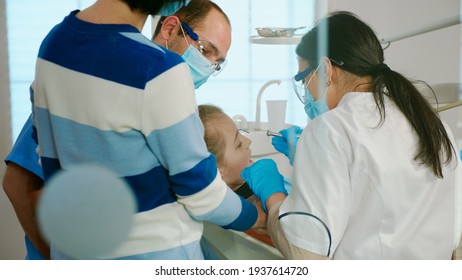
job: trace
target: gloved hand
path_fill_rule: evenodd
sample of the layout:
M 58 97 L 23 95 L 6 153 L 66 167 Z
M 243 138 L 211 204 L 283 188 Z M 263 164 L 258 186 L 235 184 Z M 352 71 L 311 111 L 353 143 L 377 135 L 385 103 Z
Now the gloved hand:
M 244 169 L 241 173 L 242 178 L 246 181 L 254 193 L 260 200 L 262 204 L 264 210 L 267 211 L 266 204 L 266 200 L 273 194 L 277 192 L 283 193 L 287 195 L 287 192 L 284 186 L 284 181 L 283 177 L 279 172 L 277 168 L 276 163 L 271 159 L 263 159 L 257 161 L 252 165 Z
M 299 136 L 303 131 L 299 126 L 293 126 L 289 128 L 279 131 L 283 137 L 273 137 L 272 144 L 276 150 L 284 154 L 289 160 L 291 165 L 293 165 L 296 147 Z

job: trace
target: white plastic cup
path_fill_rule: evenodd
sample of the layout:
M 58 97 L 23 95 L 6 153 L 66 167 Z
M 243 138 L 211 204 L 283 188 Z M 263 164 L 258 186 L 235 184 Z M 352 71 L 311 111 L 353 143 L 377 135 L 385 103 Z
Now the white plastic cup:
M 269 130 L 276 132 L 280 131 L 280 130 L 285 128 L 286 119 L 286 108 L 287 100 L 268 100 L 266 101 L 267 105 L 268 127 L 268 131 Z

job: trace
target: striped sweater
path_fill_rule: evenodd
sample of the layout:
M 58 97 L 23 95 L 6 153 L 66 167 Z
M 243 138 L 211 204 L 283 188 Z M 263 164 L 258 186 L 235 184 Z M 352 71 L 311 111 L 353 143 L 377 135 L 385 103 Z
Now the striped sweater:
M 31 91 L 33 106 L 33 119 L 40 151 L 45 180 L 60 169 L 68 169 L 77 164 L 94 163 L 102 165 L 116 172 L 129 183 L 137 199 L 138 211 L 130 238 L 117 250 L 103 258 L 144 259 L 203 259 L 199 244 L 203 229 L 202 221 L 208 221 L 230 229 L 245 230 L 253 226 L 257 216 L 256 208 L 232 192 L 222 180 L 217 169 L 215 158 L 208 152 L 203 139 L 203 127 L 198 115 L 194 89 L 189 69 L 180 56 L 154 44 L 132 26 L 114 24 L 106 25 L 89 23 L 80 20 L 74 15 L 79 11 L 74 11 L 52 30 L 43 41 L 38 54 L 35 79 Z

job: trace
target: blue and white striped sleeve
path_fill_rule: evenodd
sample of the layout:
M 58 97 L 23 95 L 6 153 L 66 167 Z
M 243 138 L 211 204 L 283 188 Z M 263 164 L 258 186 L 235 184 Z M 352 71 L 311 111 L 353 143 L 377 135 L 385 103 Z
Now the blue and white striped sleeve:
M 150 147 L 162 165 L 168 172 L 171 185 L 180 203 L 184 205 L 190 215 L 196 219 L 211 222 L 227 228 L 239 230 L 247 230 L 254 224 L 258 216 L 256 208 L 251 204 L 238 196 L 228 188 L 221 178 L 216 165 L 215 157 L 209 153 L 203 139 L 204 129 L 198 114 L 194 88 L 188 66 L 184 63 L 179 63 L 149 82 L 145 89 L 145 98 L 142 109 L 142 130 Z

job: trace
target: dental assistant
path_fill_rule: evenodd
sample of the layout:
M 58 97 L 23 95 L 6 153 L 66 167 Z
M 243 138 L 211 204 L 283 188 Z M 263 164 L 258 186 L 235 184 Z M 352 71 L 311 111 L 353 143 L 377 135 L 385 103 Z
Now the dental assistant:
M 450 130 L 411 82 L 385 64 L 382 46 L 371 28 L 350 12 L 336 12 L 321 20 L 302 39 L 296 50 L 299 60 L 299 72 L 294 78 L 294 82 L 299 84 L 301 90 L 298 94 L 304 102 L 312 96 L 313 100 L 324 101 L 329 110 L 310 121 L 300 137 L 295 153 L 292 192 L 287 196 L 281 183 L 264 186 L 253 181 L 257 177 L 251 173 L 259 167 L 243 170 L 243 177 L 251 176 L 248 182 L 254 192 L 268 208 L 268 229 L 273 241 L 285 257 L 292 259 L 451 259 L 461 237 L 461 216 L 459 202 L 461 194 L 460 160 L 457 154 L 458 149 Z M 318 39 L 322 29 L 327 31 L 328 45 L 326 51 L 320 50 Z

